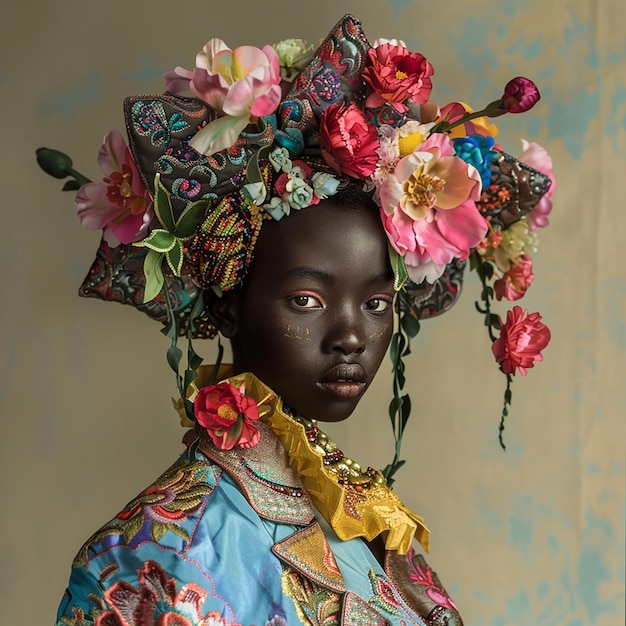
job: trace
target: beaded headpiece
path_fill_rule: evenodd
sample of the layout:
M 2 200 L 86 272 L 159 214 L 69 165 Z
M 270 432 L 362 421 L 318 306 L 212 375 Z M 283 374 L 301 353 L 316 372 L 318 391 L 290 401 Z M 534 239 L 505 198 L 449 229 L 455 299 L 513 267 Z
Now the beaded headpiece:
M 42 168 L 57 178 L 71 177 L 63 189 L 77 191 L 76 202 L 83 226 L 105 230 L 96 258 L 80 290 L 80 295 L 131 304 L 164 324 L 172 343 L 167 359 L 177 372 L 181 356 L 177 336 L 212 337 L 217 333 L 204 309 L 207 289 L 220 294 L 242 285 L 253 257 L 254 245 L 265 220 L 287 218 L 292 211 L 307 210 L 349 184 L 356 184 L 374 197 L 388 238 L 400 321 L 390 345 L 395 374 L 390 414 L 398 443 L 410 412 L 408 395 L 403 394 L 405 356 L 422 320 L 447 310 L 459 296 L 467 259 L 483 281 L 481 310 L 507 384 L 503 417 L 510 402 L 511 375 L 532 366 L 550 337 L 538 314 L 528 315 L 516 306 L 505 324 L 489 308 L 494 294 L 514 301 L 523 295 L 532 278 L 532 230 L 545 223 L 551 189 L 551 164 L 542 172 L 503 152 L 494 139 L 498 129 L 486 118 L 525 111 L 534 105 L 540 96 L 533 82 L 521 77 L 511 80 L 500 98 L 478 112 L 459 102 L 441 108 L 429 101 L 433 68 L 421 54 L 410 52 L 402 42 L 384 39 L 369 43 L 357 19 L 347 14 L 314 51 L 299 40 L 288 40 L 260 49 L 245 45 L 232 51 L 221 40 L 211 39 L 197 56 L 193 72 L 180 67 L 165 75 L 167 94 L 127 98 L 124 105 L 128 145 L 116 130 L 108 134 L 98 156 L 105 178 L 93 183 L 74 170 L 70 158 L 56 150 L 40 149 L 37 157 Z M 200 361 L 190 347 L 188 371 L 178 377 L 182 397 Z M 385 470 L 389 479 L 402 463 L 397 444 L 395 461 Z M 539 146 L 526 151 L 535 162 Z

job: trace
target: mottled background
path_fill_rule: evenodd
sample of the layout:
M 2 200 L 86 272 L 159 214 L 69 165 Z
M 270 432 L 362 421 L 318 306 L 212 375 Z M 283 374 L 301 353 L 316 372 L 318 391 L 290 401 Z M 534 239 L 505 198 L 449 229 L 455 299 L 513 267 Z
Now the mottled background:
M 433 532 L 431 560 L 461 608 L 468 626 L 616 626 L 624 624 L 624 356 L 626 352 L 623 191 L 626 174 L 626 7 L 621 0 L 444 0 L 440 2 L 317 0 L 313 2 L 239 0 L 235 2 L 34 1 L 24 0 L 4 5 L 0 22 L 2 113 L 2 272 L 0 405 L 3 427 L 0 439 L 0 622 L 7 624 L 51 623 L 68 577 L 71 559 L 84 540 L 172 462 L 179 452 L 182 433 L 169 401 L 176 389 L 165 360 L 166 341 L 155 324 L 129 307 L 77 298 L 76 291 L 93 258 L 100 236 L 80 229 L 70 194 L 36 168 L 33 152 L 41 144 L 67 151 L 87 176 L 99 176 L 95 155 L 108 129 L 123 128 L 121 102 L 125 95 L 162 92 L 161 74 L 177 64 L 191 67 L 196 52 L 210 37 L 219 36 L 232 46 L 273 42 L 292 35 L 317 42 L 346 11 L 355 12 L 370 37 L 397 37 L 427 56 L 435 68 L 433 99 L 441 104 L 458 98 L 478 107 L 498 97 L 509 78 L 523 73 L 539 83 L 544 97 L 531 114 L 499 118 L 500 142 L 513 154 L 521 152 L 521 136 L 542 143 L 554 157 L 558 186 L 550 227 L 541 232 L 540 250 L 535 256 L 536 280 L 523 305 L 543 314 L 554 335 L 543 362 L 514 384 L 506 454 L 496 444 L 504 379 L 492 359 L 486 332 L 474 307 L 478 284 L 474 276 L 468 277 L 463 299 L 445 316 L 424 324 L 408 367 L 414 407 L 404 446 L 409 459 L 396 484 L 399 495 L 426 519 Z M 390 460 L 391 444 L 386 407 L 391 386 L 387 363 L 356 415 L 331 431 L 347 453 L 365 463 L 382 466 Z M 209 361 L 215 348 L 208 342 L 199 348 Z

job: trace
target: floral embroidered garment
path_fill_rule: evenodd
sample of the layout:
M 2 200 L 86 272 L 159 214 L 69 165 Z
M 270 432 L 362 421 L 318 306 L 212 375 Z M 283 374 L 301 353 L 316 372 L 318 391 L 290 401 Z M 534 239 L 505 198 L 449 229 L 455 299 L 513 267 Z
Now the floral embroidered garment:
M 421 555 L 409 550 L 406 556 L 387 550 L 382 567 L 360 537 L 342 541 L 324 521 L 318 522 L 313 504 L 298 475 L 290 467 L 290 456 L 268 424 L 259 422 L 260 441 L 250 449 L 219 450 L 205 432 L 188 431 L 185 437 L 186 451 L 166 472 L 88 540 L 74 559 L 70 581 L 58 611 L 57 625 L 146 626 L 166 623 L 181 626 L 237 625 L 276 626 L 296 624 L 406 624 L 455 626 L 462 624 L 456 608 Z

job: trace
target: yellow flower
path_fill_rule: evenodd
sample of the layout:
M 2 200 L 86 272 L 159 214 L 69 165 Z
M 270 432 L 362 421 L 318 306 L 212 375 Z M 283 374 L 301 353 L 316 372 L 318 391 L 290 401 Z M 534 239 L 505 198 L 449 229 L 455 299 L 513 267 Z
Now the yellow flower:
M 526 217 L 522 217 L 519 221 L 511 225 L 507 229 L 502 231 L 502 240 L 500 244 L 494 251 L 494 258 L 499 269 L 503 272 L 507 272 L 514 264 L 517 259 L 522 253 L 531 254 L 537 251 L 538 243 L 539 239 L 536 233 L 529 230 Z

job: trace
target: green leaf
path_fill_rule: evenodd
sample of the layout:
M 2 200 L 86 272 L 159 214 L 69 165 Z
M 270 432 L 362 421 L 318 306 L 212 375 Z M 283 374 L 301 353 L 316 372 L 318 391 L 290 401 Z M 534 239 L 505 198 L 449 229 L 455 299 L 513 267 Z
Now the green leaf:
M 82 185 L 77 182 L 79 181 L 73 180 L 68 180 L 66 182 L 62 188 L 62 191 L 75 191 L 79 190 Z
M 226 444 L 230 445 L 232 442 L 236 442 L 240 437 L 242 433 L 243 429 L 243 419 L 240 415 L 232 426 L 228 430 L 226 440 Z
M 201 200 L 188 205 L 183 212 L 176 223 L 175 227 L 173 231 L 176 236 L 182 239 L 187 239 L 193 234 L 196 228 L 202 221 L 206 215 L 208 204 L 208 200 Z
M 389 243 L 388 248 L 389 257 L 394 275 L 394 290 L 398 291 L 401 289 L 408 279 L 408 274 L 404 260 L 404 258 L 399 255 L 393 247 Z
M 146 247 L 157 252 L 165 253 L 171 250 L 175 245 L 177 240 L 175 236 L 169 232 L 163 229 L 154 229 L 148 237 L 141 241 L 132 244 L 139 247 Z
M 161 522 L 154 521 L 151 528 L 151 535 L 154 541 L 158 543 L 163 537 L 166 534 L 167 528 L 165 524 Z
M 183 384 L 183 385 L 186 391 L 188 389 L 190 384 L 197 378 L 197 372 L 193 369 L 186 369 L 184 373 Z
M 405 312 L 401 317 L 400 321 L 402 327 L 409 339 L 415 338 L 419 332 L 420 326 L 419 320 L 409 313 Z
M 203 360 L 194 350 L 192 344 L 191 338 L 189 338 L 188 343 L 188 354 L 187 356 L 189 369 L 194 371 L 199 368 Z
M 168 348 L 166 355 L 167 361 L 171 368 L 174 372 L 178 373 L 179 369 L 180 362 L 182 357 L 182 351 L 175 345 L 173 345 Z
M 395 395 L 390 402 L 388 411 L 392 422 L 395 426 L 395 417 L 399 410 L 401 403 L 401 398 Z
M 162 289 L 164 282 L 164 278 L 162 266 L 163 258 L 164 254 L 153 250 L 149 250 L 145 257 L 143 269 L 145 278 L 144 299 L 144 303 L 148 302 L 155 298 Z
M 401 432 L 403 432 L 410 415 L 411 409 L 411 403 L 410 396 L 407 394 L 401 397 L 402 402 L 400 410 L 401 416 Z
M 154 207 L 155 213 L 160 222 L 165 229 L 171 233 L 174 232 L 175 226 L 172 207 L 169 193 L 160 180 L 160 175 L 158 172 L 155 176 L 154 187 L 155 185 Z
M 183 245 L 181 240 L 175 237 L 173 247 L 169 250 L 165 254 L 167 261 L 175 276 L 180 277 L 183 261 Z

